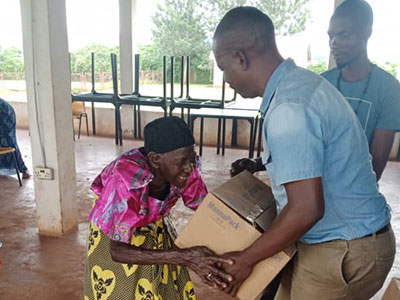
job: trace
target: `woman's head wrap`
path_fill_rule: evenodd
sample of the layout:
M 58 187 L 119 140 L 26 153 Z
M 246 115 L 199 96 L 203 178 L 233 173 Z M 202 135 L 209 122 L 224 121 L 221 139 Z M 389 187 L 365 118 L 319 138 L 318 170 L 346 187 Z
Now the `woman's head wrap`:
M 155 120 L 147 124 L 144 129 L 144 147 L 146 153 L 152 152 L 159 153 L 164 153 L 194 145 L 195 141 L 191 131 L 187 124 L 181 119 L 177 117 L 164 117 Z

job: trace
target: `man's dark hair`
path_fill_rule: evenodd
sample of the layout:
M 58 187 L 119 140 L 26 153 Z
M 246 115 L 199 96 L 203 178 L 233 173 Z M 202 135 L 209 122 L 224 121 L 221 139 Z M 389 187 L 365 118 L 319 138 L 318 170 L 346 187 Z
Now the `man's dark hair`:
M 371 7 L 366 1 L 362 0 L 346 0 L 341 4 L 337 7 L 332 17 L 344 17 L 350 19 L 356 25 L 358 29 L 362 29 L 366 27 L 372 27 L 373 23 L 373 12 Z
M 274 26 L 270 18 L 265 14 L 256 8 L 248 6 L 240 6 L 242 7 L 237 7 L 227 12 L 218 25 L 214 34 L 214 39 L 223 42 L 218 44 L 236 44 L 242 48 L 246 49 L 254 47 L 258 50 L 267 50 L 271 47 L 276 48 Z

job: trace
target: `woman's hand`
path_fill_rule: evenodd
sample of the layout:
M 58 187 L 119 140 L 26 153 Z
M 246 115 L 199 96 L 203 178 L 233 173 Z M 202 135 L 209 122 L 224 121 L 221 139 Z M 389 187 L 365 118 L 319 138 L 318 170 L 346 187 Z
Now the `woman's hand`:
M 233 264 L 233 260 L 227 257 L 221 257 L 216 255 L 213 251 L 206 247 L 202 246 L 192 247 L 193 248 L 182 249 L 186 266 L 198 274 L 204 283 L 214 287 L 218 287 L 219 289 L 223 290 L 228 287 L 228 283 L 233 279 L 229 273 L 225 272 L 217 266 L 223 264 L 227 266 Z
M 239 289 L 244 281 L 248 278 L 252 271 L 255 265 L 255 263 L 249 261 L 244 252 L 228 252 L 230 253 L 225 253 L 222 257 L 230 259 L 234 261 L 234 264 L 223 264 L 222 269 L 226 274 L 231 274 L 232 279 L 223 290 L 225 292 L 233 297 L 235 297 Z

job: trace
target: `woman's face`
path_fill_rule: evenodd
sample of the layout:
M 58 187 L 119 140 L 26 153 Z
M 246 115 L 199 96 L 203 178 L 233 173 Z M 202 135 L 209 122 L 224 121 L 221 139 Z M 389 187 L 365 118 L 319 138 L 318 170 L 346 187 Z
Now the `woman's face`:
M 159 163 L 159 174 L 164 178 L 166 182 L 169 182 L 180 188 L 185 186 L 188 178 L 194 169 L 196 162 L 196 154 L 194 150 L 194 145 L 187 147 L 178 149 L 167 153 L 159 154 L 160 158 Z

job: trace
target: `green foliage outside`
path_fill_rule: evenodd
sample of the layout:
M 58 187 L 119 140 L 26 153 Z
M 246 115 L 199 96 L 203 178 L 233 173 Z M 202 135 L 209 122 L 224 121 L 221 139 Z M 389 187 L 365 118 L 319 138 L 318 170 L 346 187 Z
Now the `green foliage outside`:
M 273 22 L 276 29 L 277 35 L 291 35 L 300 32 L 304 31 L 306 27 L 306 22 L 310 15 L 309 9 L 307 6 L 309 0 L 257 0 L 255 6 L 259 8 L 262 11 L 269 15 Z
M 211 80 L 210 73 L 212 72 L 209 59 L 212 48 L 212 36 L 216 26 L 225 13 L 229 10 L 235 7 L 245 5 L 251 5 L 257 7 L 269 15 L 275 24 L 277 34 L 285 35 L 292 34 L 303 31 L 305 28 L 306 21 L 309 16 L 309 10 L 306 5 L 310 0 L 206 0 L 166 0 L 162 4 L 158 4 L 157 10 L 153 16 L 154 28 L 153 32 L 154 40 L 154 44 L 143 46 L 139 49 L 141 56 L 141 65 L 143 70 L 147 70 L 148 67 L 162 69 L 160 64 L 162 55 L 179 57 L 180 56 L 191 56 L 191 70 L 196 71 L 196 74 L 200 74 L 196 83 L 209 83 Z
M 380 64 L 375 61 L 372 62 L 377 65 L 386 71 L 396 78 L 397 78 L 397 76 L 398 64 L 396 63 L 387 62 L 383 64 Z M 324 62 L 318 62 L 318 63 L 310 65 L 306 68 L 318 74 L 320 74 L 328 70 L 328 65 Z
M 265 13 L 270 17 L 274 24 L 277 35 L 291 35 L 305 30 L 306 23 L 307 19 L 310 15 L 309 9 L 307 6 L 309 0 L 207 0 L 207 5 L 210 15 L 208 23 L 211 34 L 214 30 L 219 21 L 224 15 L 228 11 L 233 8 L 239 6 L 247 5 L 256 7 Z
M 161 83 L 162 81 L 163 59 L 162 54 L 156 51 L 155 44 L 151 44 L 149 45 L 139 45 L 140 63 L 140 70 L 144 71 L 145 74 L 143 79 L 145 83 L 155 82 L 151 79 L 155 77 L 156 82 Z M 207 84 L 211 81 L 210 77 L 211 71 L 211 67 L 199 68 L 196 67 L 196 61 L 191 60 L 191 72 L 190 81 L 193 83 L 203 84 Z M 174 56 L 174 82 L 180 82 L 181 72 L 181 56 Z M 170 62 L 171 56 L 167 56 L 167 82 L 170 82 Z M 186 57 L 184 55 L 185 65 L 186 63 Z M 156 72 L 154 75 L 154 71 Z
M 24 72 L 24 67 L 22 51 L 14 47 L 12 47 L 4 49 L 0 47 L 0 72 Z
M 235 7 L 243 5 L 251 5 L 258 8 L 270 16 L 273 21 L 278 35 L 290 35 L 303 31 L 309 14 L 308 4 L 310 0 L 166 0 L 162 4 L 158 4 L 156 12 L 152 17 L 154 23 L 153 38 L 154 43 L 147 45 L 139 45 L 140 63 L 140 69 L 144 71 L 144 82 L 151 82 L 161 82 L 162 74 L 162 58 L 165 54 L 168 58 L 167 64 L 169 75 L 170 56 L 175 56 L 175 75 L 174 79 L 177 83 L 180 78 L 180 56 L 191 56 L 191 82 L 196 83 L 207 84 L 211 82 L 212 68 L 208 57 L 211 51 L 212 35 L 218 22 L 227 11 Z M 110 54 L 115 53 L 119 58 L 119 47 L 110 47 L 99 44 L 92 44 L 73 52 L 70 56 L 72 73 L 91 73 L 91 52 L 95 52 L 95 73 L 111 72 L 111 65 Z M 0 72 L 24 72 L 22 51 L 13 47 L 4 49 L 0 47 Z M 319 74 L 327 70 L 329 66 L 324 62 L 319 62 L 307 67 L 312 71 Z M 398 64 L 387 62 L 379 66 L 396 77 Z M 108 75 L 106 81 L 111 80 Z
M 320 74 L 328 70 L 328 66 L 327 63 L 323 62 L 318 62 L 318 63 L 307 66 L 307 70 L 308 69 L 312 71 L 317 74 Z
M 211 45 L 207 39 L 206 24 L 206 19 L 202 13 L 199 0 L 165 0 L 164 4 L 158 4 L 157 10 L 152 18 L 153 20 L 155 29 L 153 30 L 154 44 L 157 54 L 160 58 L 164 55 L 171 56 L 190 56 L 193 68 L 202 70 L 207 69 Z
M 205 24 L 206 25 L 207 35 L 211 41 L 211 39 L 216 27 L 219 22 L 225 14 L 227 12 L 231 9 L 238 6 L 251 5 L 250 1 L 244 0 L 208 0 L 206 5 L 204 1 L 200 1 L 202 10 L 204 10 L 207 20 Z
M 385 62 L 385 64 L 379 64 L 375 62 L 372 63 L 379 65 L 378 66 L 386 71 L 392 75 L 396 78 L 397 78 L 397 74 L 398 64 L 389 62 Z
M 150 44 L 148 45 L 139 45 L 140 63 L 140 68 L 143 70 L 162 70 L 163 64 L 162 56 L 158 53 L 156 49 L 154 44 Z
M 191 56 L 191 82 L 198 83 L 210 83 L 212 68 L 210 64 L 209 57 L 211 50 L 212 35 L 218 22 L 226 12 L 234 7 L 242 5 L 251 5 L 257 7 L 269 15 L 274 22 L 277 33 L 283 35 L 296 33 L 305 29 L 305 22 L 309 15 L 309 11 L 306 5 L 310 0 L 165 0 L 162 4 L 158 4 L 156 12 L 152 17 L 154 24 L 153 37 L 154 43 L 149 45 L 141 45 L 138 50 L 141 57 L 141 70 L 148 70 L 162 72 L 162 56 L 175 56 L 177 60 L 175 71 L 175 80 L 179 80 L 180 74 L 179 56 Z M 119 48 L 96 44 L 92 44 L 73 52 L 70 56 L 72 73 L 91 73 L 91 52 L 95 53 L 95 72 L 111 72 L 110 54 L 115 53 L 119 56 Z M 22 52 L 14 48 L 4 49 L 0 49 L 0 72 L 23 72 Z
M 95 54 L 95 72 L 111 72 L 111 53 L 117 54 L 119 57 L 119 46 L 111 47 L 99 44 L 92 44 L 73 52 L 72 51 L 70 55 L 71 65 L 71 72 L 74 73 L 87 72 L 91 72 L 91 53 L 94 52 Z

